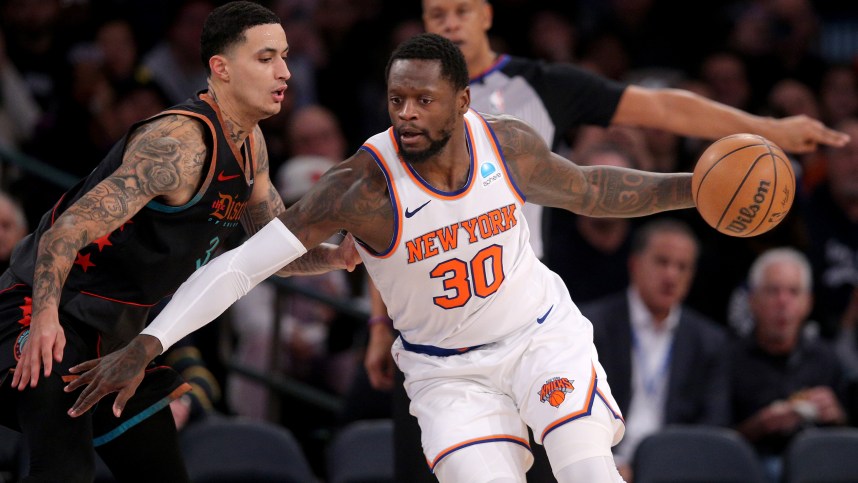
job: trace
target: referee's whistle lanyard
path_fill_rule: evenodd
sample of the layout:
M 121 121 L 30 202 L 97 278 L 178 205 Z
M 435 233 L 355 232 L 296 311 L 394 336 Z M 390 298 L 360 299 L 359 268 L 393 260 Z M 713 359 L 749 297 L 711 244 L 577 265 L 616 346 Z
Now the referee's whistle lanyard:
M 659 382 L 665 378 L 670 368 L 670 364 L 672 357 L 674 339 L 673 334 L 666 352 L 661 363 L 653 371 L 649 372 L 649 356 L 642 347 L 634 326 L 631 330 L 632 345 L 633 352 L 639 363 L 637 372 L 640 374 L 644 389 L 648 397 L 653 398 L 657 397 L 659 392 Z

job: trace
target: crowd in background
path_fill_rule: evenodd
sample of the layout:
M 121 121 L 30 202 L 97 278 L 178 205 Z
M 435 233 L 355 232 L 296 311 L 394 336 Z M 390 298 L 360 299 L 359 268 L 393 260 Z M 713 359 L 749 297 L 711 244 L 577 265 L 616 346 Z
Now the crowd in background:
M 676 300 L 719 325 L 730 341 L 753 335 L 763 304 L 752 295 L 763 286 L 747 280 L 752 263 L 770 248 L 793 247 L 810 262 L 807 310 L 798 309 L 803 339 L 837 345 L 842 378 L 831 383 L 842 410 L 825 424 L 855 424 L 858 410 L 853 388 L 858 371 L 858 82 L 858 9 L 848 1 L 773 0 L 699 1 L 666 0 L 558 1 L 495 0 L 491 40 L 495 51 L 581 65 L 611 79 L 653 87 L 681 87 L 748 112 L 776 117 L 805 114 L 853 136 L 849 146 L 791 157 L 799 180 L 795 206 L 782 224 L 768 234 L 749 239 L 729 238 L 710 229 L 692 209 L 678 215 L 692 230 L 699 246 L 686 297 Z M 207 0 L 0 0 L 0 152 L 19 152 L 79 177 L 87 174 L 134 123 L 179 102 L 207 86 L 198 48 L 203 20 L 219 2 Z M 288 64 L 292 74 L 281 114 L 264 121 L 273 178 L 288 204 L 295 201 L 327 167 L 354 152 L 366 138 L 388 127 L 383 67 L 394 45 L 423 30 L 418 1 L 366 0 L 271 0 L 262 2 L 282 17 L 290 46 Z M 349 414 L 380 413 L 350 407 L 378 399 L 378 394 L 356 390 L 352 381 L 361 379 L 360 324 L 340 317 L 329 309 L 292 298 L 274 306 L 277 294 L 257 292 L 231 310 L 236 356 L 263 369 L 270 356 L 263 349 L 274 316 L 284 320 L 282 371 L 346 400 Z M 592 220 L 551 210 L 546 221 L 546 263 L 563 277 L 579 306 L 625 289 L 631 283 L 627 262 L 634 255 L 633 236 L 640 226 L 639 220 Z M 583 164 L 608 163 L 655 171 L 689 171 L 708 142 L 645 129 L 584 127 L 568 132 L 562 154 Z M 0 185 L 12 198 L 1 202 L 0 255 L 8 260 L 8 241 L 32 229 L 65 189 L 21 169 L 2 167 Z M 265 419 L 272 414 L 251 383 L 213 371 L 217 377 L 205 379 L 209 394 L 196 406 Z M 306 283 L 329 295 L 364 304 L 361 275 L 331 274 Z M 733 402 L 733 416 L 718 423 L 739 428 L 747 420 L 737 418 L 750 402 Z M 204 351 L 200 359 L 217 369 L 219 352 Z M 289 426 L 294 411 L 279 411 L 278 422 Z M 221 400 L 219 384 L 226 385 L 227 401 Z M 765 449 L 778 444 L 762 438 Z

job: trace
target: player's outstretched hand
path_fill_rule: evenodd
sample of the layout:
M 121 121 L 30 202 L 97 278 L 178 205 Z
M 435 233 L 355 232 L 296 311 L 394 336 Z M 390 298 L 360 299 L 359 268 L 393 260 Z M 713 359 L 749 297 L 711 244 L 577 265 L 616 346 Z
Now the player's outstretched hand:
M 788 152 L 799 154 L 807 153 L 815 151 L 819 145 L 826 145 L 836 147 L 844 147 L 850 140 L 849 135 L 829 128 L 819 121 L 805 115 L 798 115 L 775 120 L 776 126 L 769 135 L 769 139 Z
M 15 369 L 11 386 L 23 391 L 27 386 L 33 387 L 37 385 L 42 368 L 45 378 L 51 374 L 53 361 L 61 362 L 66 342 L 64 331 L 59 322 L 57 311 L 45 310 L 39 315 L 33 317 L 30 323 L 27 341 L 23 345 L 21 354 Z
M 81 387 L 86 386 L 68 413 L 72 418 L 82 415 L 108 394 L 118 392 L 113 407 L 114 416 L 120 416 L 127 402 L 134 393 L 144 377 L 144 371 L 149 362 L 161 351 L 161 344 L 157 338 L 140 334 L 125 347 L 104 357 L 79 364 L 69 370 L 74 374 L 83 373 L 65 387 L 65 392 L 72 392 Z

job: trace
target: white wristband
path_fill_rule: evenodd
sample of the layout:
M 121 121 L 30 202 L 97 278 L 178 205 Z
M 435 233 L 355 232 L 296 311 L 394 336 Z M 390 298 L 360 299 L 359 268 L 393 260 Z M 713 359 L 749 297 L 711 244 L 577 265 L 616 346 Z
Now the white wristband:
M 280 220 L 276 218 L 238 247 L 224 253 L 196 271 L 178 289 L 169 303 L 142 333 L 159 338 L 164 351 L 179 340 L 213 320 L 253 287 L 305 253 L 307 249 L 283 224 Z

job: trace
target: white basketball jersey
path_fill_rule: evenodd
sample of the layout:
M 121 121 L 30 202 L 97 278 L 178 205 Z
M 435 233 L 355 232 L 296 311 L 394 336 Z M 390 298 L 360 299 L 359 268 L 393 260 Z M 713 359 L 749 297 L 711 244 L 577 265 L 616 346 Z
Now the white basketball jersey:
M 408 164 L 399 158 L 392 128 L 369 139 L 361 148 L 370 153 L 386 176 L 394 214 L 395 234 L 390 246 L 384 252 L 378 253 L 361 244 L 359 250 L 363 261 L 404 340 L 412 344 L 429 345 L 449 349 L 463 348 L 497 341 L 527 324 L 534 324 L 547 308 L 570 299 L 562 281 L 537 259 L 529 242 L 529 228 L 522 212 L 524 197 L 509 174 L 500 148 L 493 132 L 482 116 L 472 110 L 465 114 L 465 127 L 470 157 L 470 173 L 465 186 L 453 192 L 443 192 L 432 187 Z

